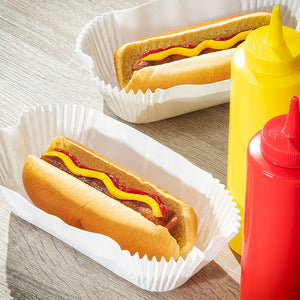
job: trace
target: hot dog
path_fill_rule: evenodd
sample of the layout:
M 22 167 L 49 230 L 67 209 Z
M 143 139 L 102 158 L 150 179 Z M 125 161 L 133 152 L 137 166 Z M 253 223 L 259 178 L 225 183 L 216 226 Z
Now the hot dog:
M 163 257 L 168 261 L 173 257 L 176 261 L 180 256 L 185 257 L 192 249 L 196 239 L 197 231 L 197 218 L 194 211 L 190 206 L 179 199 L 131 171 L 78 143 L 65 137 L 56 137 L 50 143 L 47 150 L 40 158 L 29 154 L 23 168 L 22 178 L 25 189 L 29 197 L 36 206 L 43 210 L 60 218 L 69 225 L 85 230 L 106 235 L 115 240 L 123 250 L 128 250 L 132 255 L 138 252 L 140 257 L 147 255 L 150 260 L 154 255 L 158 261 Z
M 230 77 L 230 70 L 231 58 L 236 46 L 240 43 L 244 41 L 251 31 L 259 27 L 269 24 L 271 15 L 269 12 L 255 12 L 221 19 L 203 23 L 156 35 L 122 45 L 114 52 L 114 61 L 115 69 L 120 88 L 125 88 L 126 93 L 132 90 L 136 94 L 140 89 L 144 94 L 149 88 L 153 93 L 157 88 L 166 89 L 176 85 L 187 84 L 206 84 L 231 78 Z

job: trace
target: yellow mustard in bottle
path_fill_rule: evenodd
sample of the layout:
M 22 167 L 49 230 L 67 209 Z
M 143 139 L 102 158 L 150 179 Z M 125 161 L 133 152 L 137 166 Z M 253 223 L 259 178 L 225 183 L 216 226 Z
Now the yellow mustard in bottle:
M 289 27 L 282 25 L 281 15 L 279 6 L 274 6 L 272 13 L 270 25 L 258 28 L 251 33 L 242 44 L 238 47 L 233 56 L 231 66 L 230 118 L 229 125 L 228 160 L 227 187 L 236 202 L 242 218 L 244 213 L 245 186 L 246 174 L 246 156 L 248 144 L 252 136 L 260 130 L 267 121 L 275 116 L 287 113 L 289 108 L 289 100 L 292 96 L 300 94 L 300 33 Z M 230 242 L 230 247 L 236 252 L 241 255 L 242 249 L 242 232 L 243 228 L 241 227 L 240 231 L 236 237 Z

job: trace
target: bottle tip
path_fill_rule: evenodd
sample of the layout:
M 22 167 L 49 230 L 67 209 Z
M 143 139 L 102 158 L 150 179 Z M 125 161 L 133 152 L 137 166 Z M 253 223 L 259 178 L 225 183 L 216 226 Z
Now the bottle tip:
M 281 8 L 277 5 L 273 7 L 270 24 L 269 35 L 268 39 L 271 47 L 274 48 L 281 46 L 285 43 L 283 34 L 282 25 L 281 14 L 280 9 Z
M 298 97 L 294 96 L 291 99 L 289 111 L 287 115 L 286 114 L 280 115 L 269 120 L 264 126 L 261 133 L 261 144 L 260 146 L 262 154 L 267 160 L 281 167 L 294 168 L 300 168 L 300 120 L 299 101 Z
M 300 120 L 299 103 L 299 99 L 297 96 L 293 96 L 291 99 L 289 110 L 283 131 L 285 135 L 289 138 L 300 138 Z

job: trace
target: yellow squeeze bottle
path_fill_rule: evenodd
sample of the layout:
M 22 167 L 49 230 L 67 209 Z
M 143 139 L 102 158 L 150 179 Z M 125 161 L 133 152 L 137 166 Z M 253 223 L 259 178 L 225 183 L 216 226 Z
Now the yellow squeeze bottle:
M 300 95 L 300 33 L 293 29 L 282 25 L 280 10 L 279 6 L 274 6 L 272 13 L 270 25 L 259 28 L 253 31 L 242 44 L 238 47 L 233 56 L 231 66 L 230 118 L 229 125 L 228 162 L 227 187 L 236 202 L 242 218 L 244 213 L 245 186 L 246 172 L 246 154 L 248 144 L 252 136 L 260 130 L 267 121 L 275 116 L 288 113 L 290 99 L 295 95 Z M 230 247 L 236 252 L 241 255 L 242 249 L 242 227 L 239 233 L 230 243 Z M 270 213 L 272 213 L 272 208 L 270 204 Z

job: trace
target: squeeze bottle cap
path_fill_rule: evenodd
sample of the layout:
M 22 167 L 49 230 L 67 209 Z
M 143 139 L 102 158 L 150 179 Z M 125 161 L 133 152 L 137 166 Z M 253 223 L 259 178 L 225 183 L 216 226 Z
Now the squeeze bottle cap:
M 270 25 L 258 28 L 251 33 L 247 38 L 245 42 L 245 59 L 248 67 L 261 73 L 272 74 L 282 74 L 291 72 L 300 68 L 300 33 L 290 27 L 282 26 L 281 15 L 279 6 L 274 6 L 271 17 Z
M 300 121 L 299 102 L 298 97 L 294 96 L 291 100 L 289 111 L 287 115 L 280 115 L 268 121 L 264 126 L 261 133 L 261 151 L 264 158 L 277 165 L 290 168 L 300 168 Z

